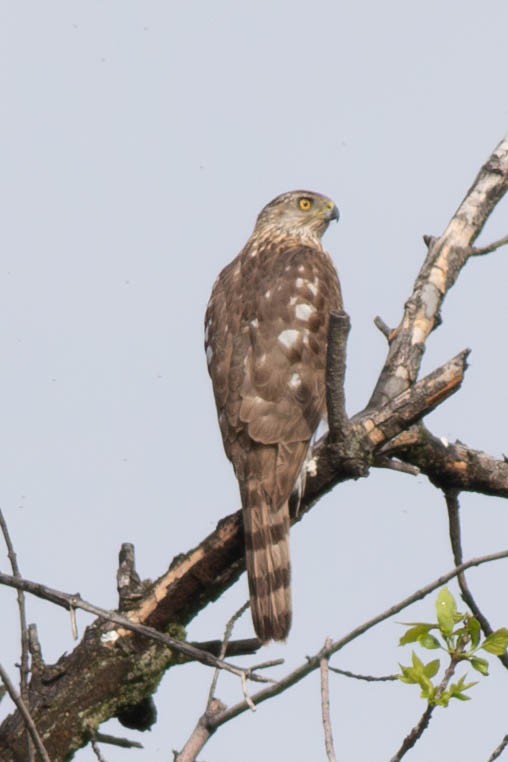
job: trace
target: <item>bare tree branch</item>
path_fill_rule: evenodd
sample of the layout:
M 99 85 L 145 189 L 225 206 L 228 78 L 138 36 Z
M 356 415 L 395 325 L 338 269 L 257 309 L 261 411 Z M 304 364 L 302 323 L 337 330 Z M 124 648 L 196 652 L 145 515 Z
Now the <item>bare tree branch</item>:
M 362 681 L 371 682 L 381 682 L 396 681 L 399 679 L 397 675 L 375 676 L 368 675 L 364 675 L 345 670 L 335 667 L 329 666 L 330 671 L 343 676 Z
M 495 251 L 499 248 L 503 246 L 508 245 L 508 235 L 488 245 L 483 247 L 474 247 L 472 250 L 472 256 L 482 256 L 491 253 Z
M 336 758 L 334 746 L 332 728 L 330 716 L 329 682 L 328 663 L 328 657 L 324 656 L 320 662 L 321 703 L 322 713 L 322 721 L 324 730 L 325 742 L 325 749 L 329 762 L 336 762 Z M 325 648 L 329 648 L 333 642 L 330 638 L 325 641 Z
M 8 694 L 22 716 L 26 728 L 30 735 L 38 755 L 42 762 L 51 762 L 32 717 L 24 701 L 17 693 L 8 675 L 0 664 L 0 678 L 4 685 Z
M 501 742 L 492 753 L 488 758 L 487 762 L 493 762 L 500 757 L 502 753 L 508 746 L 508 734 L 504 736 Z
M 103 609 L 82 599 L 79 594 L 70 594 L 59 591 L 41 584 L 0 573 L 0 583 L 24 591 L 68 609 L 82 609 L 114 624 L 119 625 L 121 629 L 108 629 L 102 637 L 105 645 L 109 642 L 114 643 L 121 637 L 127 635 L 124 630 L 142 635 L 165 645 L 183 654 L 191 659 L 212 667 L 217 667 L 240 677 L 245 674 L 252 680 L 260 682 L 268 682 L 264 677 L 253 675 L 248 675 L 249 670 L 242 669 L 221 660 L 209 653 L 201 650 L 184 641 L 179 641 L 152 628 L 132 621 L 126 617 L 115 612 Z
M 420 367 L 427 337 L 436 325 L 443 301 L 472 253 L 472 245 L 482 230 L 489 216 L 508 188 L 508 134 L 499 144 L 483 166 L 464 199 L 440 238 L 433 240 L 424 263 L 415 282 L 412 295 L 406 302 L 403 316 L 389 349 L 388 356 L 369 403 L 369 407 L 378 407 L 397 395 L 415 381 Z

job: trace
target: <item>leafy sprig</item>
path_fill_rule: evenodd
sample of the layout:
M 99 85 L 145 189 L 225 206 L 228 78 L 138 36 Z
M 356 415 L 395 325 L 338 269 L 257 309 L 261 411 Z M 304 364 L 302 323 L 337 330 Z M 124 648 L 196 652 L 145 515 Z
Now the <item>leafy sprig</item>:
M 459 612 L 454 598 L 447 587 L 443 587 L 438 594 L 436 600 L 436 623 L 406 623 L 408 628 L 399 641 L 400 646 L 415 643 L 428 650 L 440 650 L 448 654 L 449 662 L 439 683 L 432 680 L 438 675 L 441 665 L 440 659 L 434 659 L 426 663 L 420 659 L 416 653 L 412 650 L 411 665 L 407 666 L 400 665 L 401 673 L 398 677 L 403 683 L 419 685 L 422 697 L 432 706 L 447 706 L 452 698 L 463 701 L 471 699 L 466 693 L 478 681 L 466 682 L 467 673 L 460 677 L 457 682 L 450 683 L 458 665 L 465 662 L 483 676 L 488 676 L 488 661 L 477 653 L 482 650 L 495 655 L 502 655 L 508 646 L 508 628 L 498 629 L 482 640 L 480 624 L 476 618 L 467 613 Z

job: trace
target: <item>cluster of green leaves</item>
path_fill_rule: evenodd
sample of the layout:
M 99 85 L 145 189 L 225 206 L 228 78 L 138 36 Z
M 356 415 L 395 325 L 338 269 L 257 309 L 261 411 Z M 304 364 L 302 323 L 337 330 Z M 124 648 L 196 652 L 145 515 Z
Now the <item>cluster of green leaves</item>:
M 408 629 L 400 639 L 399 644 L 417 643 L 425 649 L 434 650 L 440 649 L 448 654 L 449 662 L 442 679 L 436 684 L 433 680 L 440 670 L 440 659 L 433 659 L 425 664 L 413 650 L 411 666 L 401 666 L 401 674 L 397 676 L 404 683 L 420 685 L 421 697 L 427 700 L 430 705 L 448 706 L 450 699 L 469 700 L 469 696 L 464 693 L 477 682 L 466 682 L 467 673 L 459 678 L 457 682 L 449 683 L 459 663 L 467 662 L 475 670 L 484 676 L 488 676 L 488 661 L 477 654 L 480 650 L 496 655 L 503 655 L 508 645 L 508 629 L 504 628 L 497 630 L 482 640 L 480 624 L 471 614 L 458 612 L 455 599 L 445 586 L 439 592 L 436 599 L 436 607 L 437 621 L 433 623 L 407 623 Z

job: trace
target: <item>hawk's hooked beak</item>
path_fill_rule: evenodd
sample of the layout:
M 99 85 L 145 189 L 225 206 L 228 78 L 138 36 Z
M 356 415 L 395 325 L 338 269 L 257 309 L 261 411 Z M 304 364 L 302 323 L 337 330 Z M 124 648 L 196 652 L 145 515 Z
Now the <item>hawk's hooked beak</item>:
M 332 202 L 330 200 L 326 206 L 325 212 L 324 216 L 328 223 L 334 220 L 338 222 L 340 215 L 338 207 Z

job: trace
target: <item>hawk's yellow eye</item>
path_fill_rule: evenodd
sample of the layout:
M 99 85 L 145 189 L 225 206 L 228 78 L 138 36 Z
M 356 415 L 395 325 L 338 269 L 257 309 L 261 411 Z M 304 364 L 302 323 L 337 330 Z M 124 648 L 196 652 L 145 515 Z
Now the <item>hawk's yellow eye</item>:
M 310 198 L 305 197 L 299 199 L 299 208 L 304 211 L 308 211 L 311 207 L 313 202 Z

